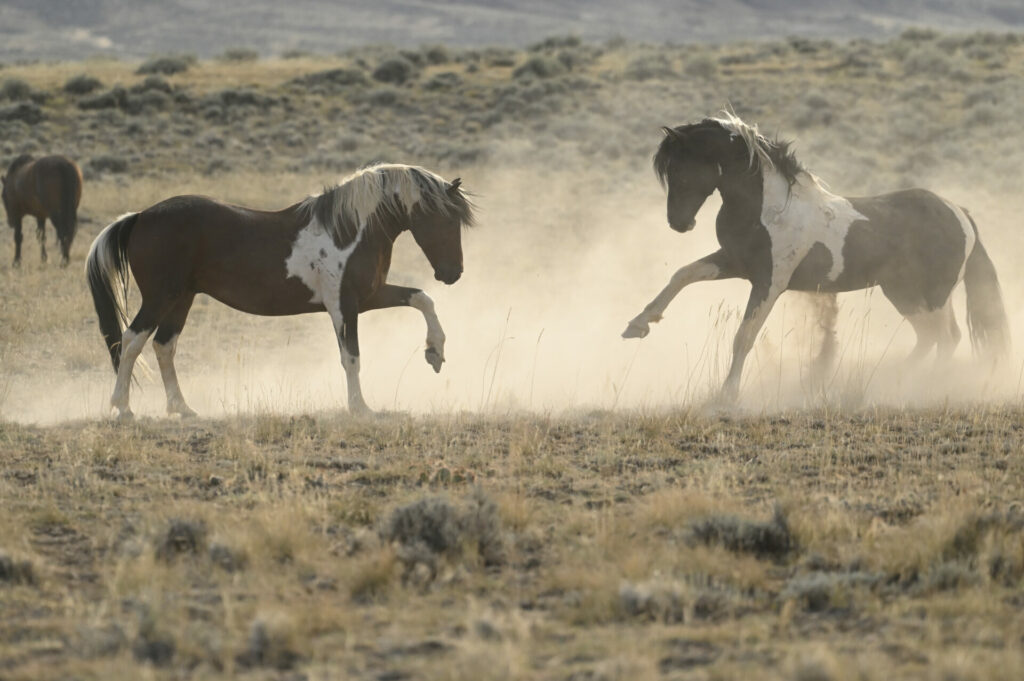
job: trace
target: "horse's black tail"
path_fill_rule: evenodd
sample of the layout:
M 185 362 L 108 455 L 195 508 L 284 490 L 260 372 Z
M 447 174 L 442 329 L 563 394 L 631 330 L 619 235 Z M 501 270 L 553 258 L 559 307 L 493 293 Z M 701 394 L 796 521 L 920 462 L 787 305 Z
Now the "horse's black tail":
M 126 303 L 130 272 L 126 250 L 129 236 L 139 214 L 131 213 L 123 216 L 105 228 L 93 241 L 86 263 L 86 275 L 99 321 L 99 325 L 115 371 L 119 369 L 120 351 L 123 330 L 127 323 Z
M 1001 290 L 994 266 L 979 238 L 967 259 L 964 278 L 967 303 L 967 321 L 972 343 L 976 355 L 986 357 L 996 363 L 1009 358 L 1011 341 L 1008 321 L 1003 302 Z M 973 219 L 968 216 L 977 236 L 978 228 Z

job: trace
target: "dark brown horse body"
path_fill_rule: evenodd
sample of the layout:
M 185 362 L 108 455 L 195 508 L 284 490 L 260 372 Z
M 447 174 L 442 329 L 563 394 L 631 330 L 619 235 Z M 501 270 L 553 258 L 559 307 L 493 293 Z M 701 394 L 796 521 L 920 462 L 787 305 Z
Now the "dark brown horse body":
M 379 165 L 362 170 L 326 193 L 277 212 L 256 211 L 195 196 L 178 196 L 122 218 L 106 228 L 94 242 L 87 261 L 87 273 L 102 332 L 118 377 L 111 403 L 123 418 L 131 415 L 128 399 L 132 367 L 151 334 L 167 395 L 169 413 L 192 414 L 181 393 L 173 364 L 175 346 L 196 294 L 204 293 L 238 310 L 258 315 L 286 315 L 328 311 L 334 325 L 347 378 L 350 411 L 368 411 L 360 389 L 357 315 L 363 311 L 404 305 L 420 309 L 427 323 L 426 360 L 439 372 L 443 358 L 444 335 L 429 297 L 420 290 L 386 284 L 393 241 L 408 228 L 434 268 L 437 279 L 451 285 L 462 275 L 461 227 L 472 222 L 471 206 L 455 180 L 450 184 L 427 170 L 411 166 Z M 124 304 L 129 269 L 142 295 L 142 306 L 127 328 Z
M 14 266 L 19 265 L 21 260 L 22 222 L 26 214 L 37 219 L 37 234 L 41 249 L 41 259 L 45 262 L 47 258 L 45 243 L 45 222 L 48 217 L 54 225 L 62 255 L 62 267 L 68 264 L 70 248 L 77 228 L 77 209 L 81 199 L 82 185 L 81 171 L 74 162 L 63 156 L 50 156 L 34 159 L 29 155 L 22 155 L 13 161 L 3 179 L 2 197 L 9 224 L 14 229 L 15 247 Z

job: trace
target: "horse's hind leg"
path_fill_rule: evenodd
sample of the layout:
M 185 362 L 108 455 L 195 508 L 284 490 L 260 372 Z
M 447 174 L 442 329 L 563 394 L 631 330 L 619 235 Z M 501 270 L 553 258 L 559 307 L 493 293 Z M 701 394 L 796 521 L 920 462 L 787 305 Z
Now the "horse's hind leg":
M 11 216 L 10 224 L 14 232 L 15 254 L 12 265 L 15 267 L 19 267 L 21 262 L 21 250 L 23 238 L 22 226 L 23 218 L 20 216 Z
M 947 326 L 947 316 L 943 308 L 923 311 L 906 315 L 906 317 L 914 329 L 917 336 L 917 343 L 907 359 L 908 363 L 914 364 L 918 363 L 928 355 L 942 337 Z
M 159 324 L 153 339 L 153 346 L 158 362 L 167 398 L 167 414 L 178 414 L 183 417 L 195 416 L 196 412 L 187 405 L 181 391 L 174 365 L 174 358 L 177 341 L 193 302 L 195 296 L 189 295 L 177 303 Z
M 811 379 L 814 386 L 824 386 L 826 379 L 833 368 L 838 350 L 838 342 L 836 332 L 836 325 L 838 314 L 837 294 L 832 293 L 828 294 L 815 294 L 812 299 L 817 317 L 817 323 L 822 335 L 821 348 L 811 367 Z
M 961 339 L 962 335 L 957 323 L 953 309 L 952 302 L 952 297 L 950 297 L 941 310 L 943 318 L 938 339 L 937 362 L 939 365 L 948 363 L 955 351 Z
M 127 419 L 133 416 L 129 403 L 129 397 L 132 374 L 135 363 L 156 326 L 157 317 L 149 307 L 144 302 L 138 313 L 122 336 L 121 347 L 121 354 L 115 387 L 110 403 L 111 407 L 118 410 L 118 418 Z
M 41 258 L 42 263 L 46 263 L 48 259 L 46 248 L 45 218 L 37 218 L 37 238 L 40 246 Z

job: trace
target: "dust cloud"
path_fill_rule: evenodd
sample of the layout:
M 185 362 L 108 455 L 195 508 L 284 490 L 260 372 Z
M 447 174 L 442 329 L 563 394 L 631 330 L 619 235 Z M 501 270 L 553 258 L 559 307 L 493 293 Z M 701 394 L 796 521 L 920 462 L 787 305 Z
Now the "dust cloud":
M 496 163 L 458 170 L 479 207 L 479 227 L 464 232 L 465 275 L 451 288 L 438 283 L 410 235 L 400 237 L 389 281 L 422 287 L 432 296 L 447 336 L 446 363 L 437 376 L 423 360 L 425 325 L 419 311 L 403 308 L 371 312 L 360 316 L 363 391 L 372 409 L 421 413 L 650 409 L 674 407 L 714 408 L 713 398 L 729 366 L 732 340 L 750 285 L 741 281 L 707 282 L 683 290 L 645 340 L 621 340 L 624 326 L 666 283 L 675 269 L 717 248 L 713 223 L 719 204 L 714 195 L 700 212 L 695 231 L 680 235 L 667 228 L 664 195 L 650 171 L 613 174 L 583 163 L 552 166 Z M 809 370 L 821 339 L 812 305 L 803 294 L 787 293 L 780 299 L 747 362 L 738 410 L 757 413 L 796 408 L 933 405 L 1018 398 L 1022 366 L 1020 353 L 998 376 L 985 375 L 972 359 L 966 331 L 962 287 L 955 294 L 956 313 L 965 336 L 951 366 L 937 370 L 932 361 L 910 368 L 903 361 L 914 343 L 914 332 L 877 290 L 840 295 L 837 362 L 822 388 L 812 384 Z M 179 343 L 177 365 L 186 400 L 205 417 L 240 413 L 340 411 L 346 405 L 345 382 L 329 320 L 325 314 L 280 318 L 252 317 L 200 296 Z M 81 329 L 81 342 L 95 348 L 95 366 L 77 371 L 51 367 L 7 376 L 0 390 L 3 417 L 15 421 L 48 422 L 105 415 L 113 378 L 94 325 Z M 1011 266 L 1020 255 L 1015 222 L 1019 206 L 951 184 L 932 188 L 971 209 L 1001 277 L 1015 339 L 1024 339 L 1020 310 L 1024 287 Z M 132 407 L 140 416 L 163 416 L 164 392 L 157 374 L 133 388 Z

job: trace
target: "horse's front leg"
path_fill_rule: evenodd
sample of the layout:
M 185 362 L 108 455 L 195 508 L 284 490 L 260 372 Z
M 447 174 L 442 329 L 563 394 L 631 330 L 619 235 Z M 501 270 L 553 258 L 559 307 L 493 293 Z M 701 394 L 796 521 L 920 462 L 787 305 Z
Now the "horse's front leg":
M 745 360 L 777 299 L 784 289 L 777 285 L 753 285 L 744 316 L 734 339 L 732 361 L 729 372 L 721 390 L 721 399 L 726 402 L 734 402 L 738 396 L 740 381 Z
M 41 256 L 41 262 L 46 263 L 48 259 L 46 248 L 45 218 L 37 218 L 37 238 L 40 246 Z
M 357 296 L 352 292 L 342 291 L 335 305 L 327 305 L 334 325 L 341 356 L 341 361 L 346 375 L 349 412 L 355 414 L 367 414 L 372 413 L 363 398 L 359 376 L 360 366 L 360 358 L 358 338 L 358 322 L 359 304 Z
M 408 306 L 417 309 L 423 314 L 427 327 L 425 358 L 436 373 L 440 372 L 444 357 L 444 346 L 446 338 L 439 320 L 436 314 L 432 299 L 420 289 L 384 284 L 371 297 L 364 301 L 359 310 L 364 311 L 401 306 Z
M 669 304 L 684 287 L 696 282 L 731 278 L 735 276 L 728 264 L 728 260 L 724 251 L 720 250 L 681 268 L 674 273 L 668 285 L 646 306 L 642 312 L 629 322 L 627 328 L 622 334 L 622 338 L 643 338 L 650 332 L 649 324 L 660 321 L 665 310 Z

